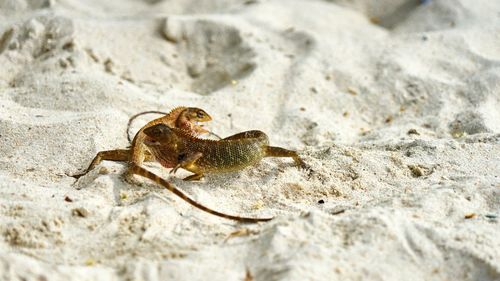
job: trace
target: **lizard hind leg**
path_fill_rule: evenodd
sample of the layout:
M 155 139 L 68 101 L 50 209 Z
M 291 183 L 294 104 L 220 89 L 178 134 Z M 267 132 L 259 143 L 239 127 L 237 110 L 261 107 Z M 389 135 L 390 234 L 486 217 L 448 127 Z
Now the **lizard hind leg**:
M 185 181 L 195 181 L 200 180 L 205 176 L 202 174 L 195 174 L 191 175 L 183 179 Z
M 296 151 L 288 150 L 280 147 L 266 146 L 265 151 L 265 157 L 291 157 L 294 161 L 296 165 L 304 169 L 308 169 L 308 167 L 299 156 Z

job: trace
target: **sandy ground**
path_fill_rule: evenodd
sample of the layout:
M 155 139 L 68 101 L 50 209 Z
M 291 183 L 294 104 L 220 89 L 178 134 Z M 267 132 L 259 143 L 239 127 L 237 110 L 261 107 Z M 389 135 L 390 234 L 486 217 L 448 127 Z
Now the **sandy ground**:
M 246 280 L 293 280 L 500 280 L 500 1 L 436 0 L 421 4 L 417 0 L 252 1 L 154 1 L 0 0 L 0 280 Z M 144 178 L 141 186 L 126 183 L 122 177 L 126 163 L 105 162 L 78 181 L 67 175 L 82 171 L 98 151 L 128 146 L 125 133 L 128 116 L 143 110 L 168 110 L 178 105 L 199 106 L 214 117 L 209 129 L 222 136 L 257 128 L 269 134 L 271 144 L 297 150 L 314 171 L 310 176 L 286 159 L 266 159 L 259 164 L 236 173 L 209 176 L 200 182 L 182 182 L 183 171 L 169 180 L 201 203 L 223 212 L 251 216 L 277 216 L 273 221 L 254 225 L 239 224 L 201 212 Z M 147 167 L 166 178 L 170 175 L 158 165 L 149 163 Z M 155 116 L 149 114 L 135 123 L 134 130 Z

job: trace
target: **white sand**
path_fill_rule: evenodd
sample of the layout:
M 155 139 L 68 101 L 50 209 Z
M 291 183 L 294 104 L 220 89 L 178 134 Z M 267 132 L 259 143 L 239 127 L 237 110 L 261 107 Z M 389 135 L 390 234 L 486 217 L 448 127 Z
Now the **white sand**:
M 500 280 L 500 76 L 500 0 L 435 0 L 420 6 L 416 0 L 292 1 L 154 1 L 0 0 L 0 89 L 0 280 L 243 280 L 248 269 L 254 280 Z M 214 117 L 209 129 L 223 136 L 254 128 L 267 132 L 273 145 L 296 149 L 314 171 L 311 177 L 294 167 L 288 159 L 265 159 L 261 164 L 233 174 L 208 176 L 203 182 L 187 183 L 180 180 L 186 171 L 169 180 L 200 202 L 226 213 L 257 216 L 277 216 L 272 222 L 246 226 L 201 212 L 146 179 L 140 187 L 123 182 L 124 163 L 105 162 L 77 182 L 68 175 L 85 169 L 97 151 L 128 146 L 124 131 L 129 116 L 143 110 L 168 110 L 179 105 L 202 107 Z M 225 240 L 230 233 L 247 227 L 251 234 Z M 168 171 L 155 164 L 147 167 L 168 178 Z M 135 124 L 134 130 L 155 116 L 148 115 Z

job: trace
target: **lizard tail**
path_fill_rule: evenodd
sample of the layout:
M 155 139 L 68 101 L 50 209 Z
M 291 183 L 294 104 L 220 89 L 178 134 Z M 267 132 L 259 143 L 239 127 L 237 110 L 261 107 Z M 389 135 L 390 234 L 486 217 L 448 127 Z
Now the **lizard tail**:
M 127 126 L 127 138 L 130 144 L 132 140 L 132 138 L 130 134 L 130 128 L 133 121 L 138 117 L 142 115 L 149 114 L 161 114 L 166 115 L 167 113 L 160 111 L 145 111 L 136 114 L 129 118 L 129 120 Z
M 248 223 L 254 223 L 268 221 L 273 219 L 273 217 L 265 218 L 254 218 L 231 215 L 219 212 L 211 209 L 193 200 L 180 190 L 162 178 L 151 172 L 139 166 L 135 165 L 132 169 L 133 173 L 134 173 L 147 178 L 166 188 L 188 203 L 197 208 L 211 214 L 224 218 L 241 222 Z

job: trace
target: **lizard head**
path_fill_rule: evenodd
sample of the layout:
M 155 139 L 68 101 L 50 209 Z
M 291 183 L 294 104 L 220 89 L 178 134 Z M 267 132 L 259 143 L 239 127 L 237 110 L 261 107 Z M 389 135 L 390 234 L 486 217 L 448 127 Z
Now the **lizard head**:
M 188 120 L 196 122 L 207 122 L 212 120 L 211 116 L 206 112 L 202 109 L 194 107 L 188 107 L 183 113 Z
M 142 132 L 147 136 L 144 142 L 147 146 L 158 146 L 162 144 L 175 143 L 177 139 L 177 135 L 175 133 L 171 128 L 164 124 L 158 124 L 147 128 Z
M 203 125 L 197 124 L 200 122 L 207 122 L 212 120 L 211 116 L 206 112 L 202 109 L 194 107 L 188 107 L 181 113 L 176 122 L 176 126 L 184 130 L 193 132 L 196 135 L 203 134 L 208 132 Z

